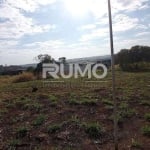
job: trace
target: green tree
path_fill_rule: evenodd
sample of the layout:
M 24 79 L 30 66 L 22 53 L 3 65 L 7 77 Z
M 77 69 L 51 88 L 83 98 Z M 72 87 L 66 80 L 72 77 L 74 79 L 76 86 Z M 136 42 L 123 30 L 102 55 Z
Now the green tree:
M 146 46 L 133 46 L 135 47 L 131 47 L 131 49 L 122 49 L 118 54 L 117 53 L 115 57 L 116 59 L 115 63 L 118 64 L 119 64 L 120 68 L 125 71 L 145 71 L 149 70 L 150 66 L 150 47 Z
M 38 60 L 39 62 L 36 67 L 35 69 L 35 73 L 38 77 L 39 78 L 42 72 L 42 67 L 43 63 L 54 63 L 55 61 L 50 55 L 46 54 L 41 54 L 36 57 L 37 62 Z

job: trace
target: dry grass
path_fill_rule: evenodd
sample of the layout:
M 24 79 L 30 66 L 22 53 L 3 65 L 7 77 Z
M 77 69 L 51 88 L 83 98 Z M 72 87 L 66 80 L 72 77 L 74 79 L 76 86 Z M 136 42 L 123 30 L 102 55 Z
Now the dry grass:
M 32 73 L 24 72 L 23 73 L 15 76 L 13 82 L 15 83 L 24 82 L 31 81 L 35 79 L 35 77 Z

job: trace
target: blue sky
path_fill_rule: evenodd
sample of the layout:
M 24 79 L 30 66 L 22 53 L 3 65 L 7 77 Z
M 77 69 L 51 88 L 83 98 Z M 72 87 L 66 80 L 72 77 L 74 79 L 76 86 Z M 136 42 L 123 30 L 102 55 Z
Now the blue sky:
M 77 58 L 110 54 L 108 21 L 107 4 L 107 0 L 0 0 L 0 64 L 14 64 L 26 64 L 35 62 L 35 57 L 39 54 L 48 54 L 57 59 L 60 57 L 64 56 L 68 58 Z M 112 10 L 113 24 L 115 53 L 124 48 L 129 48 L 135 45 L 146 45 L 150 46 L 150 0 L 112 0 Z

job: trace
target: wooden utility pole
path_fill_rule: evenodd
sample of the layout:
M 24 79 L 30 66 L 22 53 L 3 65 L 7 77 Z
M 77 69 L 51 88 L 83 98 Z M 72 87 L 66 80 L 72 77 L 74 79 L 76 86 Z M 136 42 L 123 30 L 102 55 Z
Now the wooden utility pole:
M 114 134 L 115 146 L 115 150 L 118 150 L 118 124 L 117 117 L 118 119 L 117 112 L 117 102 L 116 98 L 115 85 L 115 69 L 114 64 L 115 66 L 114 62 L 115 64 L 114 59 L 114 49 L 113 40 L 113 36 L 112 21 L 111 7 L 111 3 L 110 0 L 108 0 L 108 6 L 109 22 L 110 38 L 111 55 L 111 62 L 112 78 L 112 94 L 114 105 L 114 113 L 113 111 L 114 117 Z

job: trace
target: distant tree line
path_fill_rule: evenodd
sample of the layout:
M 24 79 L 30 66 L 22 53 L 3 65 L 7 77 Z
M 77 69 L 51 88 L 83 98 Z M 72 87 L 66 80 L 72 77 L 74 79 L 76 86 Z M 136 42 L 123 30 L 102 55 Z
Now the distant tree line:
M 150 47 L 148 46 L 135 46 L 130 49 L 123 49 L 118 53 L 115 55 L 115 64 L 118 64 L 123 71 L 150 71 Z

